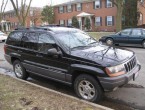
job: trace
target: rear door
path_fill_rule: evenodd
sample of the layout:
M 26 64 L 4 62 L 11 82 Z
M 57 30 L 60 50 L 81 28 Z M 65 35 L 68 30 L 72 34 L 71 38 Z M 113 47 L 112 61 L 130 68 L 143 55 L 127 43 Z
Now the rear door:
M 127 44 L 129 41 L 129 37 L 131 33 L 131 29 L 126 29 L 122 31 L 116 35 L 115 39 L 115 43 L 122 44 Z
M 132 29 L 131 35 L 129 37 L 129 44 L 135 44 L 133 45 L 141 44 L 143 39 L 143 34 L 141 29 Z

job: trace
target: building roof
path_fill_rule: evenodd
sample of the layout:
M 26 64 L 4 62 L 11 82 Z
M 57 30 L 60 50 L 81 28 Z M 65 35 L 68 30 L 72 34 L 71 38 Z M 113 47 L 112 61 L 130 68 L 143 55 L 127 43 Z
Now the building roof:
M 54 6 L 54 7 L 67 5 L 79 3 L 90 2 L 96 1 L 94 0 L 71 0 L 68 2 L 63 3 L 55 5 Z
M 82 17 L 93 16 L 95 14 L 85 13 L 87 12 L 83 12 L 79 14 L 78 13 L 77 17 Z

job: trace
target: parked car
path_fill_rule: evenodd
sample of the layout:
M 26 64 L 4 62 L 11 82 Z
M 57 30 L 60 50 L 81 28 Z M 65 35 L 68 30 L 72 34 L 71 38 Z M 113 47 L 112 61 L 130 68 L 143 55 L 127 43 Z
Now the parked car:
M 145 47 L 145 29 L 141 28 L 132 28 L 123 30 L 122 31 L 117 33 L 113 35 L 103 36 L 103 37 L 99 39 L 99 41 L 107 44 L 108 45 L 114 45 L 118 44 L 116 45 L 122 44 L 126 44 L 135 46 L 139 45 L 143 47 L 144 49 Z
M 5 42 L 6 38 L 7 40 L 7 35 L 4 33 L 0 31 L 0 41 Z
M 9 63 L 13 65 L 14 72 L 17 78 L 26 80 L 29 76 L 29 74 L 33 74 L 63 83 L 73 86 L 77 96 L 85 100 L 94 102 L 95 101 L 97 102 L 101 100 L 105 91 L 112 91 L 126 84 L 131 80 L 135 80 L 141 67 L 134 52 L 125 49 L 121 49 L 107 46 L 99 44 L 97 41 L 84 32 L 78 29 L 65 27 L 61 27 L 57 27 L 33 28 L 27 29 L 18 29 L 10 33 L 4 47 L 5 54 L 5 58 Z

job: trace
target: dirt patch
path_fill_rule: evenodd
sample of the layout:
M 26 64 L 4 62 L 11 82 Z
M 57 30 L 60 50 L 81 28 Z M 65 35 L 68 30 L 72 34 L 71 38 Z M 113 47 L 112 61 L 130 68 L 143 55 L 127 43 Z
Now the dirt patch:
M 59 95 L 55 93 L 44 90 L 41 89 L 34 86 L 28 85 L 30 84 L 23 83 L 12 78 L 8 76 L 0 75 L 0 104 L 1 110 L 39 110 L 102 110 L 97 108 L 82 102 L 77 101 L 63 96 Z
M 122 87 L 127 88 L 135 88 L 144 89 L 144 87 L 140 85 L 132 84 L 127 84 Z

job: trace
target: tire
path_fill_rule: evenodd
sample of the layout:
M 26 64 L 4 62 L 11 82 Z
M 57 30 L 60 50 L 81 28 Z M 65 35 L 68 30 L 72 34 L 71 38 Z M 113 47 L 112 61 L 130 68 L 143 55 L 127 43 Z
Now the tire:
M 5 40 L 2 40 L 2 42 L 5 42 Z
M 114 42 L 112 38 L 108 38 L 106 41 L 106 44 L 109 46 L 111 46 L 115 43 Z
M 15 74 L 17 78 L 21 79 L 26 80 L 29 76 L 25 69 L 19 60 L 15 60 L 13 64 L 13 69 Z
M 78 97 L 85 100 L 93 102 L 100 102 L 102 100 L 104 93 L 98 82 L 95 78 L 91 76 L 86 74 L 81 74 L 83 75 L 80 75 L 75 79 L 74 84 L 74 89 Z M 90 93 L 90 97 L 89 95 Z
M 145 39 L 142 43 L 142 47 L 145 48 Z

